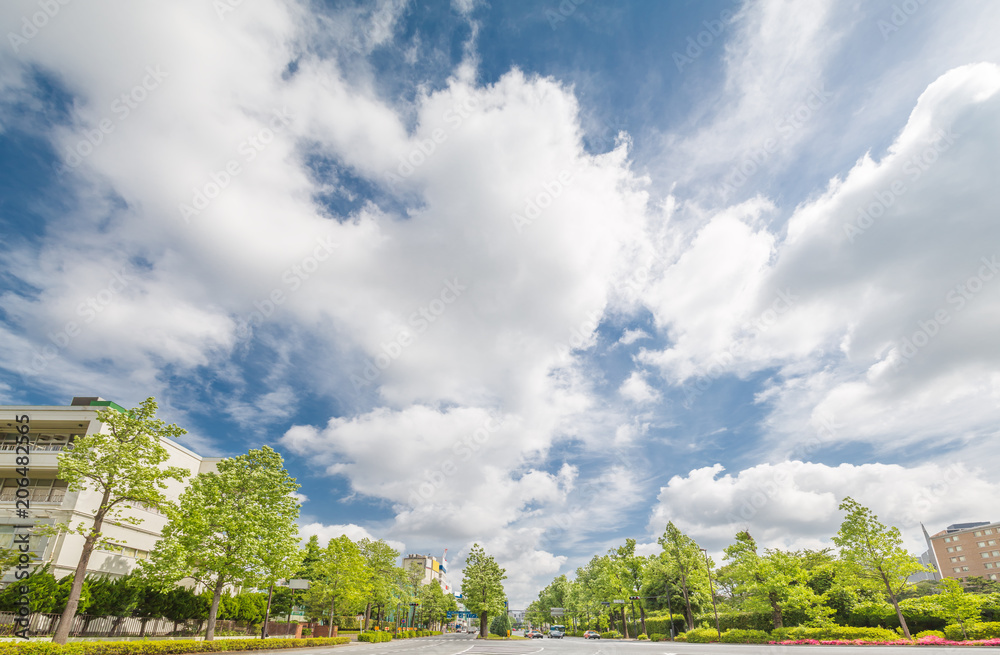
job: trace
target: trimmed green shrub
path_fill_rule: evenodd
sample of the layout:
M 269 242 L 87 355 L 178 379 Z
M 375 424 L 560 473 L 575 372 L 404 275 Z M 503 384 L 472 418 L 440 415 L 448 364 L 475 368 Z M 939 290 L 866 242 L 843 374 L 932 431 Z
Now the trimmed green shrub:
M 241 639 L 210 641 L 179 640 L 173 641 L 140 641 L 118 642 L 109 641 L 93 642 L 74 642 L 62 646 L 48 642 L 30 642 L 26 643 L 6 642 L 0 643 L 0 655 L 177 655 L 185 653 L 266 650 L 318 647 L 345 644 L 351 641 L 346 637 L 330 638 L 292 639 Z
M 718 642 L 719 638 L 718 633 L 715 628 L 696 628 L 685 633 L 687 642 L 694 643 L 709 643 Z
M 357 642 L 363 642 L 374 643 L 391 641 L 393 637 L 391 632 L 376 631 L 374 632 L 367 632 L 358 635 Z
M 662 617 L 647 617 L 645 622 L 646 628 L 648 634 L 659 633 L 666 635 L 670 635 L 670 619 L 665 615 Z M 686 629 L 686 624 L 683 615 L 674 614 L 673 618 L 674 634 L 678 634 Z
M 983 622 L 966 624 L 965 630 L 970 640 L 990 639 L 1000 637 L 1000 622 Z M 959 641 L 964 639 L 963 633 L 961 627 L 957 624 L 950 624 L 944 628 L 945 637 L 950 640 Z
M 821 627 L 807 627 L 803 626 L 776 629 L 771 632 L 772 641 L 779 641 L 806 639 L 825 640 L 852 640 L 861 639 L 869 641 L 892 641 L 901 637 L 895 631 L 884 628 L 870 627 L 855 627 L 832 625 Z
M 721 643 L 728 643 L 753 644 L 764 644 L 769 642 L 771 638 L 768 632 L 760 630 L 750 630 L 732 629 L 726 631 L 722 634 Z
M 681 633 L 675 636 L 675 641 L 682 642 L 687 642 L 687 638 L 686 633 Z
M 719 612 L 719 628 L 724 632 L 731 630 L 760 630 L 769 631 L 774 628 L 771 612 Z M 787 617 L 786 625 L 796 625 L 797 623 L 793 617 Z
M 665 640 L 669 638 L 662 634 L 653 632 L 649 636 L 650 641 L 657 642 Z
M 918 633 L 913 636 L 917 639 L 928 636 L 934 636 L 942 638 L 945 638 L 945 635 L 943 631 L 935 630 L 926 630 Z
M 609 631 L 601 633 L 601 639 L 617 639 L 621 638 L 621 633 L 615 630 L 611 630 L 613 631 Z
M 638 640 L 649 640 L 649 638 L 646 634 L 642 633 L 640 633 L 637 637 Z

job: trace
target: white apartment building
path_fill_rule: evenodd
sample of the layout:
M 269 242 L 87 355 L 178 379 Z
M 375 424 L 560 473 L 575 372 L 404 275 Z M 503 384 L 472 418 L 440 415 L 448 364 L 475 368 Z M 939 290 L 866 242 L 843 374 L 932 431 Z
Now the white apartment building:
M 100 432 L 106 426 L 96 420 L 97 411 L 109 407 L 125 411 L 120 406 L 97 397 L 76 397 L 69 406 L 0 406 L 0 547 L 11 548 L 15 525 L 53 524 L 68 521 L 75 525 L 82 521 L 90 525 L 101 498 L 95 491 L 69 492 L 65 481 L 57 479 L 57 455 L 79 436 Z M 117 546 L 95 550 L 91 557 L 88 574 L 123 575 L 134 569 L 139 561 L 146 558 L 160 537 L 167 518 L 153 509 L 132 508 L 124 513 L 143 520 L 139 525 L 106 521 L 102 531 Z M 74 572 L 85 540 L 83 536 L 63 533 L 54 538 L 38 536 L 32 537 L 30 549 L 42 563 L 50 563 L 52 572 L 57 579 Z M 203 458 L 172 440 L 165 439 L 161 442 L 171 455 L 165 466 L 177 466 L 188 470 L 192 476 L 205 471 L 214 471 L 219 458 Z M 30 448 L 28 476 L 17 473 L 17 416 L 28 416 Z M 30 503 L 27 520 L 17 518 L 15 496 L 21 477 L 27 477 Z M 168 480 L 167 498 L 176 501 L 188 483 L 189 478 L 183 482 Z M 3 583 L 13 581 L 13 574 L 9 573 L 2 578 Z

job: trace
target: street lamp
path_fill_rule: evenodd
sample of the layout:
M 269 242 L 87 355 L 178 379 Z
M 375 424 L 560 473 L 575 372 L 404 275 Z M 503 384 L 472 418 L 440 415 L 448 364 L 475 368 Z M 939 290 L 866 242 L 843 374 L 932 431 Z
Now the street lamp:
M 719 621 L 716 602 L 714 594 L 714 589 L 712 583 L 711 571 L 706 549 L 702 548 L 698 550 L 704 553 L 710 586 L 710 592 L 712 599 L 718 636 L 721 641 L 721 631 L 719 625 Z

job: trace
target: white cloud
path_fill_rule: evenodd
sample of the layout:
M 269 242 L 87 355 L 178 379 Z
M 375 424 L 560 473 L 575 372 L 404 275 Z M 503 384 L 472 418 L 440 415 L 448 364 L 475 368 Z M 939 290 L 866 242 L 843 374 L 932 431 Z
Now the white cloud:
M 961 464 L 925 464 L 914 466 L 872 464 L 831 466 L 798 461 L 787 461 L 776 464 L 761 464 L 730 475 L 719 465 L 693 470 L 685 476 L 675 476 L 661 489 L 649 523 L 650 534 L 659 535 L 669 520 L 713 552 L 720 552 L 741 529 L 748 529 L 762 546 L 789 549 L 830 547 L 844 515 L 837 507 L 846 495 L 871 508 L 883 523 L 900 527 L 908 550 L 918 555 L 926 549 L 920 526 L 921 521 L 932 534 L 951 524 L 975 520 L 993 520 L 994 499 L 1000 487 L 985 471 L 968 468 Z
M 619 393 L 624 397 L 638 404 L 650 403 L 659 399 L 660 394 L 649 385 L 642 373 L 638 371 L 634 371 L 622 384 L 619 389 Z
M 651 338 L 648 333 L 641 329 L 626 329 L 619 340 L 619 343 L 626 345 L 630 345 L 638 340 Z
M 324 546 L 332 539 L 345 535 L 351 540 L 356 542 L 362 539 L 376 540 L 382 537 L 374 535 L 366 528 L 353 524 L 330 525 L 317 522 L 313 522 L 300 526 L 299 532 L 303 542 L 307 540 L 314 535 L 318 537 L 320 545 Z M 402 556 L 407 554 L 403 542 L 382 538 L 385 542 Z

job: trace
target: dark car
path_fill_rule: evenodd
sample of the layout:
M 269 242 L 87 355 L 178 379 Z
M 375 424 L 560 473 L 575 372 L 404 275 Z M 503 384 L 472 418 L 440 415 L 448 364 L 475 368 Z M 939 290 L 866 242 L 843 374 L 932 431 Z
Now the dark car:
M 537 638 L 543 638 L 543 634 L 540 632 L 535 630 L 531 630 L 526 633 L 525 636 L 532 639 Z
M 600 639 L 601 637 L 600 633 L 593 631 L 589 630 L 584 633 L 583 637 L 586 639 Z

